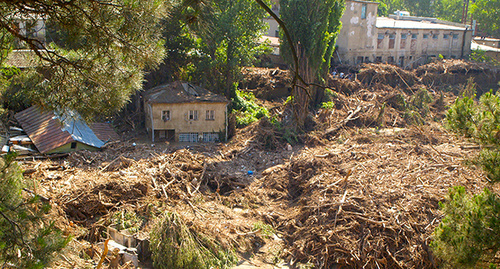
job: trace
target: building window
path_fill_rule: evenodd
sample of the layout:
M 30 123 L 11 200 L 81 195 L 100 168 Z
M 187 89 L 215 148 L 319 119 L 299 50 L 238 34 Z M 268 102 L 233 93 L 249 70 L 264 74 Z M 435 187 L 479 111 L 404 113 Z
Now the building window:
M 423 39 L 428 39 L 429 38 L 429 34 L 423 34 Z
M 382 57 L 381 56 L 377 56 L 375 59 L 376 64 L 377 63 L 381 63 L 382 61 Z
M 362 4 L 361 15 L 361 19 L 366 19 L 367 4 L 365 3 L 366 4 Z
M 380 48 L 382 48 L 383 44 L 384 36 L 386 35 L 382 34 L 378 34 L 377 45 L 378 50 Z
M 189 120 L 198 120 L 198 111 L 196 110 L 190 110 L 189 113 Z
M 71 145 L 71 149 L 76 149 L 77 145 L 77 142 L 72 142 Z
M 363 62 L 364 57 L 362 56 L 358 56 L 356 60 L 356 64 L 364 63 Z
M 438 39 L 438 34 L 433 34 L 432 38 L 434 39 Z
M 417 39 L 418 34 L 417 36 L 417 34 L 412 34 L 411 38 L 413 39 Z
M 166 111 L 162 111 L 162 120 L 165 122 L 170 120 L 171 119 L 170 116 L 170 111 L 168 110 L 164 110 Z
M 458 34 L 453 34 L 453 39 L 458 39 Z
M 447 34 L 443 34 L 443 38 L 446 39 L 450 38 L 449 37 L 449 35 Z
M 390 34 L 389 37 L 389 49 L 393 49 L 395 44 L 395 34 Z
M 387 59 L 387 62 L 390 64 L 394 63 L 394 57 L 393 56 L 389 56 Z
M 365 63 L 369 63 L 370 62 L 370 58 L 369 57 L 365 57 L 364 61 Z
M 400 48 L 405 48 L 406 46 L 406 44 L 407 34 L 401 34 Z
M 206 120 L 215 120 L 215 111 L 213 110 L 206 110 Z

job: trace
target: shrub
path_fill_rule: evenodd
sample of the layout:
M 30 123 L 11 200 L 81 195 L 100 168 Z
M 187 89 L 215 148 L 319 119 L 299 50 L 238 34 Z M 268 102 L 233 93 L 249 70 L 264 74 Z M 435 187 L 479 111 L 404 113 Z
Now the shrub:
M 261 106 L 256 103 L 256 99 L 253 93 L 236 90 L 236 96 L 232 100 L 232 112 L 236 117 L 236 123 L 237 127 L 244 127 L 256 121 L 265 116 L 269 116 L 269 113 L 267 109 Z
M 486 188 L 481 194 L 473 196 L 466 194 L 464 187 L 454 187 L 450 192 L 448 198 L 441 206 L 445 216 L 434 232 L 434 239 L 431 245 L 436 255 L 452 267 L 486 267 L 487 263 L 498 261 L 495 257 L 500 249 L 500 197 Z M 481 96 L 477 104 L 474 100 L 475 95 L 457 99 L 448 112 L 447 117 L 449 127 L 455 132 L 470 138 L 480 144 L 482 149 L 480 153 L 472 162 L 483 168 L 492 184 L 500 181 L 500 95 L 491 91 Z M 491 263 L 489 267 L 495 267 Z
M 44 218 L 51 208 L 49 202 L 42 202 L 39 195 L 32 195 L 28 198 L 22 196 L 22 191 L 25 186 L 23 179 L 21 170 L 14 161 L 15 155 L 11 153 L 0 160 L 0 263 L 4 265 L 9 264 L 8 268 L 43 268 L 48 264 L 54 252 L 59 251 L 69 242 L 70 238 L 62 236 L 62 232 L 54 227 L 54 223 L 48 221 Z
M 155 268 L 229 268 L 236 263 L 237 259 L 233 251 L 224 249 L 212 238 L 196 231 L 192 227 L 188 227 L 177 213 L 166 212 L 156 224 L 151 231 L 151 242 L 150 246 L 152 253 L 152 259 Z

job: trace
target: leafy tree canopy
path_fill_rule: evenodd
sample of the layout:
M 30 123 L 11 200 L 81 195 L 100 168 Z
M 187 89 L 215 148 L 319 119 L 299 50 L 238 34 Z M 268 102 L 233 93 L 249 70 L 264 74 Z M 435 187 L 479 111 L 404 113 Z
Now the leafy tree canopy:
M 474 17 L 480 24 L 480 29 L 490 36 L 500 37 L 500 0 L 476 0 L 474 4 L 471 6 L 471 10 Z
M 78 0 L 70 1 L 35 0 L 31 1 L 0 1 L 0 30 L 21 42 L 34 51 L 40 60 L 38 71 L 44 78 L 38 91 L 33 94 L 33 100 L 49 108 L 61 107 L 78 110 L 81 114 L 87 117 L 99 114 L 109 114 L 118 110 L 126 104 L 130 95 L 141 88 L 144 68 L 155 68 L 163 57 L 163 44 L 158 26 L 159 20 L 166 15 L 165 1 L 155 0 Z M 31 23 L 40 19 L 46 20 L 48 28 L 47 35 L 48 46 L 44 44 L 35 37 L 23 33 L 19 27 L 19 21 Z M 5 49 L 13 44 L 7 40 L 1 40 L 0 46 Z

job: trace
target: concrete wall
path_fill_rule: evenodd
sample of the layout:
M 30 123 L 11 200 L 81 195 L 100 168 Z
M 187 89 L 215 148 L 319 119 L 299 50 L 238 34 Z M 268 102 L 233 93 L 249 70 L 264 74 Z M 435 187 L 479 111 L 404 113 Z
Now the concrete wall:
M 357 57 L 370 55 L 366 52 L 374 50 L 373 38 L 376 38 L 376 25 L 377 9 L 378 3 L 374 2 L 360 1 L 346 1 L 346 5 L 344 14 L 341 19 L 342 24 L 342 28 L 337 39 L 338 53 L 342 62 L 355 65 Z M 334 59 L 338 61 L 337 55 L 333 55 Z M 362 9 L 366 9 L 365 13 Z
M 175 140 L 178 141 L 179 133 L 196 133 L 201 134 L 205 132 L 218 132 L 225 131 L 226 127 L 226 103 L 207 103 L 189 103 L 161 104 L 155 103 L 151 104 L 153 121 L 151 121 L 151 111 L 148 104 L 145 105 L 146 121 L 146 127 L 150 133 L 152 129 L 152 122 L 155 131 L 162 130 L 175 130 Z M 170 111 L 170 120 L 164 121 L 162 118 L 162 111 L 166 111 Z M 210 120 L 206 118 L 206 110 L 214 110 L 214 119 Z M 190 111 L 197 111 L 198 115 L 198 120 L 189 119 Z M 225 139 L 222 136 L 221 139 Z
M 437 57 L 441 54 L 446 58 L 460 58 L 470 53 L 471 32 L 469 30 L 465 35 L 465 44 L 464 41 L 464 31 L 452 30 L 401 29 L 392 29 L 379 28 L 377 34 L 375 41 L 375 50 L 372 55 L 374 57 L 371 61 L 378 61 L 392 63 L 405 67 L 415 63 L 416 64 L 424 63 L 428 57 Z M 394 42 L 393 47 L 391 47 L 391 42 Z
M 274 18 L 269 15 L 269 16 L 263 19 L 263 21 L 269 25 L 269 29 L 267 31 L 264 35 L 275 37 L 279 37 L 279 27 L 278 23 L 274 20 Z M 279 0 L 271 0 L 271 8 L 274 13 L 279 16 L 279 11 L 280 7 L 279 4 Z

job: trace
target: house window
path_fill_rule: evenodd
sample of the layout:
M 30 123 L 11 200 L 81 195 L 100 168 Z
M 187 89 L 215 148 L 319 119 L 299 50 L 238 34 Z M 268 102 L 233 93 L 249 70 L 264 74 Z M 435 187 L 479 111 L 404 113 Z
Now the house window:
M 417 36 L 417 34 L 412 34 L 411 38 L 413 39 L 417 39 L 418 34 Z
M 429 34 L 423 34 L 423 39 L 428 39 L 429 38 Z
M 387 59 L 387 62 L 390 64 L 394 63 L 394 57 L 393 56 L 389 56 Z
M 458 34 L 453 34 L 453 39 L 458 39 Z
M 401 34 L 400 48 L 405 48 L 406 46 L 406 44 L 407 34 Z
M 189 113 L 189 120 L 198 120 L 198 111 L 196 110 L 190 110 Z
M 206 110 L 206 120 L 215 120 L 215 111 L 213 110 Z
M 165 122 L 170 120 L 171 119 L 170 116 L 170 112 L 169 110 L 165 110 L 163 111 L 162 112 L 162 120 Z
M 434 39 L 438 39 L 438 34 L 433 34 L 432 38 Z
M 384 37 L 386 35 L 382 34 L 378 34 L 377 44 L 377 48 L 382 48 L 383 44 L 382 41 L 383 43 Z
M 395 34 L 390 34 L 389 37 L 389 49 L 393 49 L 394 48 L 395 40 Z
M 71 145 L 71 149 L 76 149 L 77 145 L 77 142 L 72 142 Z
M 443 38 L 446 39 L 450 38 L 449 37 L 449 35 L 447 34 L 443 34 Z
M 376 64 L 377 63 L 381 63 L 382 61 L 382 57 L 381 56 L 377 56 L 375 59 Z
M 362 4 L 361 15 L 361 19 L 366 19 L 367 4 Z

